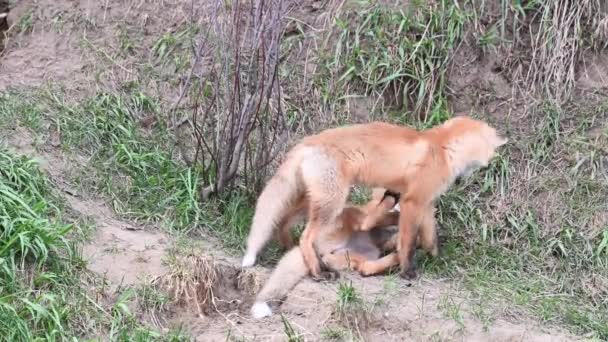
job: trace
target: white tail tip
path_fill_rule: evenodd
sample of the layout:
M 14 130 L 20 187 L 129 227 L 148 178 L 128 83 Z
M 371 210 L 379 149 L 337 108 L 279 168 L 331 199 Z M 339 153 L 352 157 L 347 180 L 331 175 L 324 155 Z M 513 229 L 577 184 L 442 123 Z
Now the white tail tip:
M 272 315 L 272 311 L 271 309 L 266 302 L 257 302 L 252 306 L 251 311 L 252 316 L 256 319 L 258 319 Z
M 247 254 L 243 257 L 242 262 L 242 267 L 251 267 L 255 264 L 256 260 L 256 256 L 251 254 Z

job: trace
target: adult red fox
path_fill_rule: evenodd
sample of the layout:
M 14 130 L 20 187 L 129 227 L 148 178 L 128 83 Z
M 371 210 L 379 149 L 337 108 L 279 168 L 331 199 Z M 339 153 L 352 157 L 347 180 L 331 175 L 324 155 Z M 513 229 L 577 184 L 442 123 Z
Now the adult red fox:
M 374 189 L 371 200 L 364 206 L 347 206 L 338 217 L 338 225 L 317 244 L 330 252 L 322 256 L 321 260 L 331 271 L 340 271 L 350 268 L 364 275 L 369 275 L 382 272 L 387 268 L 381 261 L 377 261 L 383 253 L 394 251 L 396 247 L 397 230 L 396 226 L 399 218 L 399 213 L 395 211 L 390 211 L 398 201 L 398 195 L 382 189 Z M 274 300 L 279 300 L 286 296 L 300 280 L 308 274 L 308 268 L 305 263 L 300 248 L 296 246 L 286 253 L 280 260 L 264 286 L 258 294 L 250 312 L 254 318 L 261 318 L 273 314 L 267 301 Z M 375 228 L 370 231 L 360 231 L 361 225 L 366 220 Z M 305 200 L 293 207 L 302 211 L 306 210 Z M 286 234 L 290 226 L 285 224 L 279 234 Z M 293 209 L 288 216 L 302 214 L 297 210 Z M 283 235 L 283 239 L 287 239 L 287 235 Z
M 401 194 L 399 205 L 401 211 L 397 251 L 386 257 L 386 262 L 399 262 L 401 269 L 401 275 L 409 279 L 416 276 L 413 260 L 417 235 L 423 247 L 436 257 L 438 250 L 435 227 L 434 210 L 435 202 L 459 176 L 467 176 L 476 168 L 487 166 L 496 153 L 496 149 L 509 141 L 497 134 L 496 130 L 482 121 L 465 116 L 460 116 L 448 120 L 440 125 L 421 131 L 406 127 L 380 122 L 353 125 L 326 130 L 303 139 L 287 153 L 286 158 L 259 196 L 247 245 L 247 250 L 242 263 L 244 267 L 255 264 L 257 254 L 268 240 L 273 230 L 268 228 L 282 223 L 289 208 L 305 195 L 309 203 L 307 211 L 308 221 L 300 239 L 300 248 L 305 262 L 313 278 L 320 275 L 320 265 L 315 249 L 315 243 L 320 232 L 330 231 L 337 225 L 338 216 L 342 213 L 351 185 L 358 184 L 389 189 Z M 316 246 L 321 256 L 329 252 Z M 372 228 L 364 222 L 362 229 Z

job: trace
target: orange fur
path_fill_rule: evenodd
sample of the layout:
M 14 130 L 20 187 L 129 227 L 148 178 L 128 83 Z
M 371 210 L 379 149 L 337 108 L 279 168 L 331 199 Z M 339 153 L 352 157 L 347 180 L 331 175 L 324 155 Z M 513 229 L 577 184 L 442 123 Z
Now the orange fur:
M 306 137 L 287 154 L 287 158 L 261 194 L 256 207 L 251 233 L 258 236 L 249 235 L 248 250 L 243 264 L 253 264 L 261 241 L 267 241 L 264 225 L 274 225 L 285 215 L 285 211 L 298 197 L 306 196 L 308 221 L 300 239 L 300 245 L 304 261 L 313 276 L 319 276 L 320 264 L 314 246 L 337 226 L 351 185 L 358 184 L 386 188 L 401 193 L 400 205 L 399 235 L 397 250 L 390 260 L 398 259 L 403 275 L 410 277 L 416 274 L 412 261 L 418 236 L 426 249 L 435 256 L 438 252 L 433 213 L 435 200 L 445 192 L 457 177 L 468 175 L 474 168 L 486 166 L 493 157 L 497 148 L 508 141 L 497 134 L 496 130 L 485 123 L 465 116 L 450 119 L 441 125 L 423 131 L 381 122 L 354 125 L 326 130 L 318 134 Z M 361 230 L 371 229 L 369 222 L 363 222 Z M 326 251 L 319 250 L 321 257 Z
M 399 212 L 389 212 L 397 203 L 393 197 L 384 197 L 383 189 L 376 189 L 371 200 L 364 206 L 350 206 L 344 209 L 338 219 L 339 223 L 319 244 L 326 252 L 322 257 L 323 263 L 330 269 L 335 272 L 349 268 L 359 272 L 363 275 L 369 275 L 383 272 L 388 267 L 383 267 L 385 263 L 380 257 L 383 253 L 393 251 L 396 247 L 396 231 L 390 230 L 386 227 L 398 225 Z M 251 312 L 255 319 L 273 314 L 267 303 L 270 300 L 283 298 L 308 272 L 308 268 L 305 263 L 301 249 L 297 246 L 285 254 L 278 263 L 268 280 L 257 296 Z M 370 214 L 378 219 L 370 222 L 374 227 L 374 232 L 360 230 L 361 224 Z M 295 215 L 307 209 L 304 201 L 296 204 L 289 211 L 289 215 Z M 279 229 L 290 229 L 285 224 Z M 284 219 L 290 222 L 290 216 Z M 378 264 L 374 260 L 379 260 Z

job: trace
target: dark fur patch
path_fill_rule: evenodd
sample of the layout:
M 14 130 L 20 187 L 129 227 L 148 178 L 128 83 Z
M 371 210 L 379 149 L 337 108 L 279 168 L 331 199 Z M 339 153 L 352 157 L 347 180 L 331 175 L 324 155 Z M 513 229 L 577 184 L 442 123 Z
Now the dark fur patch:
M 398 203 L 400 199 L 400 193 L 391 191 L 387 189 L 385 192 L 383 197 L 381 201 L 383 201 L 389 196 L 394 198 L 396 204 L 397 203 Z

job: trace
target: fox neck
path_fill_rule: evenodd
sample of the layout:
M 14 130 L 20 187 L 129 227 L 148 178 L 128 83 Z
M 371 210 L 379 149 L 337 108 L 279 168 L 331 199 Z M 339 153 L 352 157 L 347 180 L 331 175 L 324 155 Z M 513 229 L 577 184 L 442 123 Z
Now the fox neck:
M 477 160 L 468 158 L 463 158 L 464 153 L 459 148 L 458 144 L 447 144 L 444 148 L 446 155 L 446 160 L 448 168 L 450 174 L 448 183 L 447 185 L 449 186 L 453 184 L 457 178 L 461 177 L 465 177 L 471 174 L 473 170 L 482 164 Z
M 444 154 L 444 158 L 447 168 L 449 174 L 447 178 L 445 186 L 449 187 L 454 183 L 457 178 L 468 175 L 477 167 L 481 165 L 480 161 L 470 157 L 471 153 L 469 151 L 470 145 L 476 143 L 470 136 L 464 135 L 459 131 L 454 132 L 447 127 L 440 125 L 428 130 L 424 133 L 437 142 Z

